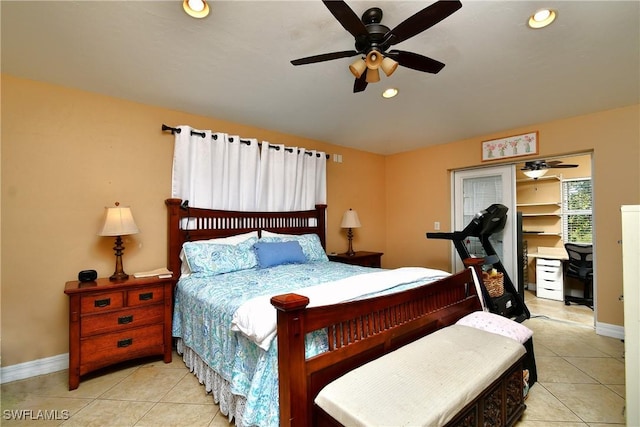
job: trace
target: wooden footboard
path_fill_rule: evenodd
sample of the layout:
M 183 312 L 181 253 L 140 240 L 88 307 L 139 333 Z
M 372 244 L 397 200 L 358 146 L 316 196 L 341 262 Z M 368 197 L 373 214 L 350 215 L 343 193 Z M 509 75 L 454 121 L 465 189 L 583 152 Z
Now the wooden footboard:
M 277 329 L 280 408 L 280 426 L 309 426 L 313 424 L 313 400 L 321 389 L 339 376 L 399 347 L 455 322 L 467 314 L 482 309 L 476 293 L 471 270 L 467 269 L 441 280 L 402 292 L 364 300 L 326 306 L 307 308 L 310 299 L 296 294 L 287 294 L 274 297 L 270 300 L 278 311 Z M 327 352 L 307 359 L 305 355 L 304 336 L 311 331 L 327 330 L 329 348 Z

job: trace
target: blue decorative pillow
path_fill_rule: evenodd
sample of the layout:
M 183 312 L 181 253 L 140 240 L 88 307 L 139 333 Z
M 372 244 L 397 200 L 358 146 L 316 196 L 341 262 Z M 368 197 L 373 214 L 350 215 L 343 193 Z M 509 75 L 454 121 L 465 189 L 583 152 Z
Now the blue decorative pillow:
M 262 237 L 259 241 L 272 242 L 297 241 L 300 245 L 308 261 L 328 261 L 328 258 L 317 234 L 313 233 L 300 235 L 280 234 L 262 230 L 261 233 Z
M 269 242 L 259 241 L 253 245 L 259 268 L 265 268 L 285 264 L 293 264 L 306 263 L 307 259 L 300 245 L 297 241 L 276 242 Z
M 228 245 L 237 245 L 251 238 L 257 239 L 259 237 L 257 231 L 254 231 L 220 238 L 216 238 L 205 240 L 199 240 L 188 243 L 191 245 L 207 244 Z M 181 261 L 181 276 L 187 276 L 191 274 L 190 266 L 187 259 L 183 248 L 180 252 L 179 256 Z M 252 240 L 251 245 L 256 241 Z
M 183 247 L 184 253 L 192 273 L 202 273 L 210 275 L 215 275 L 253 268 L 258 264 L 254 253 L 252 249 L 253 244 L 259 240 L 254 236 L 240 243 L 235 245 L 213 243 L 191 242 L 184 243 Z

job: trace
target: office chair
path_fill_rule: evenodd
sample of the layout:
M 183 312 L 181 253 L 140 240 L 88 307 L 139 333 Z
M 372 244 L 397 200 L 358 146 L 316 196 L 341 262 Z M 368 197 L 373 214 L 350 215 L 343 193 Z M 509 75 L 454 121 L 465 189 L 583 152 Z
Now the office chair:
M 569 277 L 577 280 L 582 283 L 584 288 L 583 297 L 577 297 L 564 294 L 565 305 L 570 305 L 572 302 L 577 304 L 586 305 L 593 310 L 593 250 L 592 245 L 566 243 L 565 248 L 568 254 L 569 259 L 565 269 L 565 277 Z

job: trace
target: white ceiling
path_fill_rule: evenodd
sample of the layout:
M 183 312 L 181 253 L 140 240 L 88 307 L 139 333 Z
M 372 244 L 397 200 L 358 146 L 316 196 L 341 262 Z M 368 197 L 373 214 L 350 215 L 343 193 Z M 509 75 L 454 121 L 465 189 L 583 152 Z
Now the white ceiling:
M 440 23 L 393 48 L 411 51 L 439 60 L 447 65 L 435 76 L 401 67 L 392 75 L 356 94 L 352 93 L 354 79 L 347 68 L 354 57 L 294 67 L 289 60 L 325 53 L 353 49 L 353 37 L 340 25 L 320 0 L 294 1 L 210 1 L 212 14 L 201 21 L 188 17 L 182 10 L 181 1 L 1 1 L 2 72 L 144 103 L 269 129 L 381 154 L 395 153 L 558 119 L 640 103 L 640 1 L 462 1 L 462 8 Z M 377 6 L 384 10 L 383 24 L 391 28 L 434 1 L 346 1 L 359 17 L 368 7 Z M 542 6 L 556 8 L 559 19 L 545 30 L 531 30 L 525 25 L 528 16 Z M 400 90 L 398 97 L 385 101 L 379 94 L 390 85 Z M 166 123 L 173 126 L 190 123 Z

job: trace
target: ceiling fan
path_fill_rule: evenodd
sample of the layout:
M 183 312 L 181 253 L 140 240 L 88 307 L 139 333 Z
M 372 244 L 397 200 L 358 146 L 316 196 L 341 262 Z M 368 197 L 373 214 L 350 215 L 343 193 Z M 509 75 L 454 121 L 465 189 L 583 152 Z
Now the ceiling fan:
M 383 13 L 380 8 L 374 7 L 366 10 L 360 19 L 355 13 L 343 0 L 323 0 L 324 4 L 339 22 L 355 39 L 355 50 L 340 51 L 302 58 L 290 61 L 294 65 L 303 65 L 359 55 L 362 57 L 348 67 L 356 78 L 353 89 L 353 93 L 365 91 L 368 83 L 380 81 L 379 68 L 389 77 L 399 65 L 419 71 L 436 74 L 446 65 L 438 61 L 412 52 L 393 49 L 388 51 L 390 47 L 408 39 L 426 30 L 444 19 L 462 7 L 461 1 L 440 0 L 430 5 L 408 18 L 391 30 L 386 26 L 381 24 Z
M 539 178 L 546 174 L 547 170 L 553 168 L 574 168 L 580 166 L 576 164 L 565 164 L 561 161 L 534 160 L 535 161 L 526 161 L 524 167 L 520 169 L 525 172 L 523 173 L 529 177 L 535 179 Z

